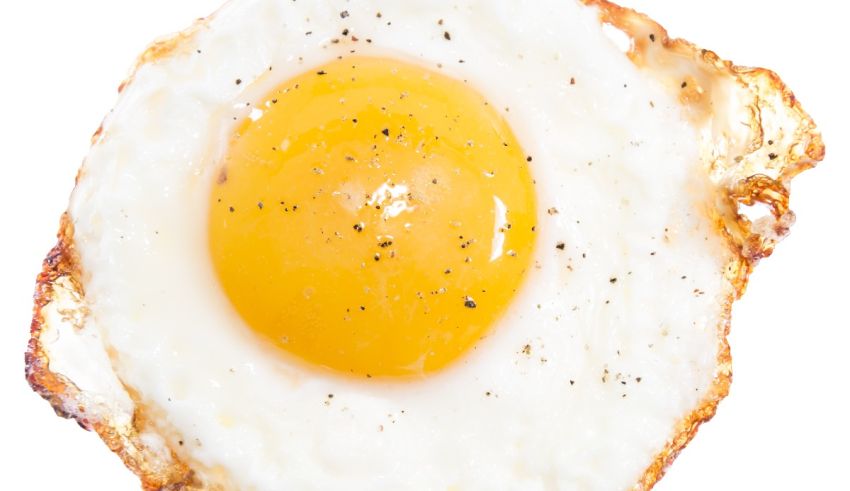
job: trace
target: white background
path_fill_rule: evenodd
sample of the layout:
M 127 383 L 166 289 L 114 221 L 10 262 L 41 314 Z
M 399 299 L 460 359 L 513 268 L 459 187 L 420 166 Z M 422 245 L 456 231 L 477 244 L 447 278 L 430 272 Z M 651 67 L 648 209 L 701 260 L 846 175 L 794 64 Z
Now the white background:
M 647 12 L 671 31 L 740 64 L 766 66 L 779 72 L 822 128 L 829 152 L 821 167 L 795 180 L 792 201 L 799 222 L 774 256 L 760 265 L 742 302 L 736 305 L 731 340 L 736 364 L 732 394 L 674 465 L 656 490 L 850 489 L 845 475 L 850 461 L 850 360 L 848 230 L 850 163 L 846 63 L 846 12 L 841 3 L 827 0 L 792 1 L 750 0 L 622 0 L 623 4 Z M 30 391 L 24 380 L 23 361 L 31 312 L 33 284 L 41 261 L 51 245 L 79 163 L 87 151 L 89 137 L 116 99 L 116 89 L 138 54 L 154 37 L 186 27 L 193 19 L 212 12 L 221 0 L 63 0 L 23 1 L 0 5 L 0 170 L 0 302 L 0 458 L 4 487 L 39 491 L 57 489 L 138 490 L 138 482 L 94 435 L 54 416 L 47 403 Z

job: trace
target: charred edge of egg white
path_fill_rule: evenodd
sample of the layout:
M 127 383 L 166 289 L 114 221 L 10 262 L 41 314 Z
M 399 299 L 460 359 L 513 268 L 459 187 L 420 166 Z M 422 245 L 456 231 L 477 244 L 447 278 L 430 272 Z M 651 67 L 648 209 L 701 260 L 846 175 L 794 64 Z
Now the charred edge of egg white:
M 677 424 L 674 434 L 634 486 L 635 490 L 651 490 L 679 454 L 695 435 L 700 425 L 713 417 L 718 404 L 728 393 L 732 378 L 730 353 L 728 341 L 732 303 L 745 291 L 750 272 L 759 260 L 770 255 L 778 242 L 786 235 L 794 216 L 788 207 L 790 181 L 799 173 L 813 167 L 824 158 L 824 145 L 814 123 L 790 91 L 775 73 L 765 69 L 739 67 L 682 39 L 671 39 L 663 27 L 645 15 L 604 0 L 578 0 L 586 5 L 599 8 L 600 22 L 612 25 L 631 38 L 630 59 L 640 67 L 646 50 L 652 49 L 690 60 L 694 67 L 737 82 L 754 94 L 779 102 L 782 107 L 772 107 L 767 116 L 785 117 L 795 129 L 785 154 L 759 152 L 759 147 L 749 154 L 747 161 L 721 162 L 718 174 L 724 178 L 716 182 L 720 196 L 716 209 L 707 211 L 735 256 L 726 269 L 726 277 L 731 287 L 724 306 L 723 319 L 717 329 L 719 347 L 715 380 L 699 407 Z M 48 357 L 42 345 L 41 334 L 48 328 L 44 310 L 58 299 L 62 289 L 80 299 L 82 309 L 86 301 L 80 280 L 81 270 L 74 248 L 73 226 L 66 213 L 62 217 L 57 244 L 47 256 L 37 280 L 30 340 L 26 354 L 26 377 L 33 390 L 50 403 L 59 416 L 75 419 L 82 428 L 95 431 L 141 480 L 144 490 L 200 490 L 209 488 L 198 481 L 190 464 L 180 459 L 172 448 L 167 456 L 147 450 L 140 438 L 147 424 L 141 402 L 136 399 L 132 426 L 117 425 L 106 415 L 95 416 L 87 410 L 85 395 L 67 378 L 50 370 Z M 138 68 L 188 48 L 195 33 L 213 18 L 215 14 L 194 23 L 189 29 L 154 43 L 141 55 L 130 75 L 119 87 L 119 93 L 131 84 Z M 774 218 L 759 225 L 739 213 L 739 206 L 761 203 L 769 206 Z M 752 113 L 751 125 L 762 133 L 766 122 L 759 106 Z M 683 106 L 695 103 L 688 90 L 679 99 Z M 93 146 L 104 137 L 102 127 L 92 137 Z M 84 171 L 81 167 L 77 183 Z
M 784 82 L 771 70 L 738 66 L 684 39 L 670 38 L 666 29 L 646 15 L 605 0 L 579 0 L 586 5 L 598 8 L 600 21 L 617 29 L 629 38 L 628 58 L 638 67 L 655 68 L 653 75 L 663 78 L 661 65 L 652 66 L 658 58 L 678 58 L 689 62 L 689 68 L 711 78 L 734 83 L 750 100 L 741 103 L 747 105 L 751 138 L 743 152 L 718 156 L 713 150 L 724 136 L 711 131 L 711 140 L 701 142 L 704 163 L 718 192 L 718 199 L 714 209 L 706 211 L 734 254 L 724 273 L 730 286 L 721 322 L 717 329 L 719 345 L 714 382 L 698 407 L 678 424 L 675 433 L 644 473 L 634 490 L 649 491 L 664 475 L 666 470 L 697 433 L 699 426 L 714 417 L 718 403 L 728 395 L 732 379 L 732 362 L 728 338 L 732 304 L 744 293 L 751 273 L 758 262 L 772 254 L 776 246 L 789 232 L 796 217 L 789 207 L 791 180 L 800 173 L 814 167 L 825 158 L 825 147 L 816 125 Z M 660 81 L 679 91 L 678 99 L 692 121 L 708 125 L 712 115 L 709 93 L 691 77 L 679 77 Z M 753 220 L 744 215 L 742 208 L 755 204 L 767 205 L 771 215 Z

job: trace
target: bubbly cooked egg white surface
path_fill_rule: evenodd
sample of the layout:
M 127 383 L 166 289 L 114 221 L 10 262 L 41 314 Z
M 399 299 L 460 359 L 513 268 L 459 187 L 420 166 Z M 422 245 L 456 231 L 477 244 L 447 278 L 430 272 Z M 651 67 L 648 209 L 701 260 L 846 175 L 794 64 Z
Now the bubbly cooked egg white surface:
M 476 0 L 387 2 L 242 0 L 231 2 L 169 55 L 139 67 L 87 159 L 70 206 L 92 328 L 109 348 L 116 374 L 143 405 L 160 435 L 146 434 L 151 447 L 171 447 L 207 485 L 236 489 L 570 489 L 593 490 L 631 489 L 685 416 L 705 397 L 715 375 L 720 326 L 732 287 L 721 274 L 732 254 L 707 216 L 715 193 L 700 158 L 695 129 L 682 117 L 679 103 L 648 74 L 640 72 L 603 32 L 595 10 L 570 1 L 509 2 Z M 62 339 L 47 348 L 81 389 L 99 392 L 86 364 L 62 366 Z

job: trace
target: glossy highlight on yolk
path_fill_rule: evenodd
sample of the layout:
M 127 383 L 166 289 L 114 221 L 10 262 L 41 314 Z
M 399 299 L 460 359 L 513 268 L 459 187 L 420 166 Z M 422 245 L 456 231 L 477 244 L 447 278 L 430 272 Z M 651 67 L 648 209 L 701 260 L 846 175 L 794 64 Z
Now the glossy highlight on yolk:
M 487 334 L 514 297 L 532 260 L 535 237 L 536 204 L 529 161 L 503 117 L 466 83 L 405 62 L 380 58 L 354 57 L 335 61 L 285 82 L 254 107 L 254 114 L 235 130 L 210 195 L 209 244 L 213 264 L 223 290 L 249 327 L 298 359 L 343 373 L 367 377 L 421 376 L 439 370 L 457 360 Z

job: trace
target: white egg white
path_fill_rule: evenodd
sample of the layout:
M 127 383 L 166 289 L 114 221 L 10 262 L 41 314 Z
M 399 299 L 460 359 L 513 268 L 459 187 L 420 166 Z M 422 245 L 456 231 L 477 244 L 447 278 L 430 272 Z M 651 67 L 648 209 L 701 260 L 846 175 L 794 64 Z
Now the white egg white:
M 132 404 L 145 404 L 157 431 L 145 435 L 152 446 L 172 449 L 205 486 L 233 489 L 630 490 L 678 430 L 677 426 L 707 395 L 715 378 L 727 303 L 734 290 L 722 273 L 734 254 L 708 215 L 716 193 L 701 156 L 697 131 L 683 115 L 680 104 L 656 79 L 638 69 L 603 32 L 594 9 L 566 0 L 523 2 L 486 0 L 330 1 L 234 0 L 171 53 L 139 67 L 87 159 L 69 208 L 88 310 L 86 342 L 107 345 L 110 357 L 81 364 L 73 359 L 79 340 L 72 335 L 57 336 L 46 348 L 62 373 L 115 410 L 132 415 Z M 247 116 L 253 102 L 281 82 L 351 52 L 407 60 L 465 81 L 499 107 L 532 160 L 539 210 L 535 269 L 491 335 L 459 362 L 437 375 L 413 382 L 355 381 L 288 363 L 246 329 L 219 287 L 208 256 L 206 224 L 209 193 L 234 121 Z M 116 380 L 92 376 L 115 369 Z M 118 380 L 134 392 L 134 402 L 119 387 Z M 345 28 L 360 40 L 341 36 Z

